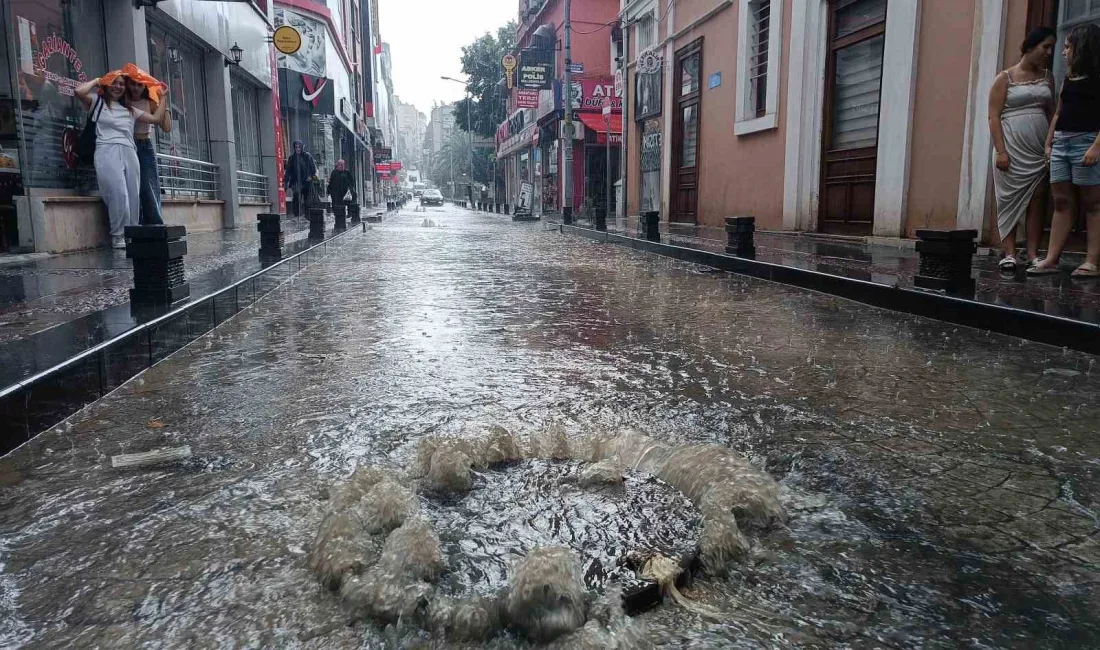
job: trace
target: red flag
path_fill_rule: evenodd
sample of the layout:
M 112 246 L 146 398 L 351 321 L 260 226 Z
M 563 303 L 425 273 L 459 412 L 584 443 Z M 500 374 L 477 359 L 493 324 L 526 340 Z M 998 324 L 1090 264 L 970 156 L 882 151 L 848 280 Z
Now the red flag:
M 373 51 L 374 55 L 378 55 L 382 54 L 383 50 L 383 46 L 380 42 L 380 44 L 376 45 Z

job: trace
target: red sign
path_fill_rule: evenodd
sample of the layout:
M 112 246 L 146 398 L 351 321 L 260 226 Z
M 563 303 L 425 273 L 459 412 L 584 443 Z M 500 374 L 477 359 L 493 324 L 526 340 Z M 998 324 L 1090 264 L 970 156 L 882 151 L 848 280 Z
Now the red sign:
M 376 163 L 375 165 L 376 171 L 384 175 L 388 175 L 392 168 L 392 164 L 387 162 L 385 163 Z
M 403 167 L 403 163 L 399 161 L 395 161 L 390 163 L 392 172 L 393 171 L 400 171 Z
M 539 104 L 539 90 L 518 89 L 516 97 L 516 104 L 517 108 L 537 108 Z
M 602 112 L 604 107 L 610 105 L 613 113 L 621 113 L 623 101 L 621 95 L 616 93 L 614 82 L 611 78 L 600 78 L 598 79 L 584 79 L 572 83 L 572 104 L 573 110 Z
M 277 181 L 277 193 L 275 209 L 280 213 L 286 212 L 286 188 L 284 183 L 285 173 L 285 153 L 283 145 L 280 104 L 279 83 L 273 83 L 271 91 L 273 117 L 275 136 L 275 157 Z M 270 67 L 273 81 L 278 79 L 278 72 L 276 56 L 274 46 L 270 46 L 269 51 Z

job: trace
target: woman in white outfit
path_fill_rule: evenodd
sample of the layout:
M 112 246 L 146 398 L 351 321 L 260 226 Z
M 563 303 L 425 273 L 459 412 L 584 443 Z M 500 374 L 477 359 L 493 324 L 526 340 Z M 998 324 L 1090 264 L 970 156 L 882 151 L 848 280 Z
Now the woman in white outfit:
M 77 87 L 74 92 L 91 112 L 96 124 L 96 146 L 94 163 L 101 196 L 107 207 L 113 248 L 125 248 L 124 228 L 128 225 L 138 225 L 140 216 L 140 186 L 141 174 L 134 137 L 136 123 L 157 124 L 162 122 L 168 102 L 162 99 L 155 113 L 149 114 L 127 105 L 125 78 L 117 72 L 102 78 L 96 78 Z M 93 97 L 93 91 L 98 87 L 98 94 Z
M 994 148 L 994 181 L 997 209 L 997 224 L 1003 252 L 999 267 L 1005 272 L 1015 272 L 1018 266 L 1016 232 L 1019 223 L 1025 219 L 1027 234 L 1027 257 L 1029 265 L 1036 261 L 1043 228 L 1043 195 L 1040 191 L 1047 176 L 1046 135 L 1054 108 L 1053 80 L 1048 72 L 1056 37 L 1055 30 L 1039 26 L 1028 34 L 1021 48 L 1022 55 L 1019 63 L 998 75 L 990 91 L 989 108 L 989 125 Z

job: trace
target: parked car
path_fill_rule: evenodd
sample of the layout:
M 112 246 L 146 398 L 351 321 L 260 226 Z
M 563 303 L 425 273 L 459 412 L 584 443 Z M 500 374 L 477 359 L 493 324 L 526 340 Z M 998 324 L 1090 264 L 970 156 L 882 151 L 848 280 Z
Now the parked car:
M 439 190 L 431 189 L 423 190 L 423 193 L 420 198 L 421 205 L 425 206 L 432 205 L 443 206 L 444 202 L 444 198 Z

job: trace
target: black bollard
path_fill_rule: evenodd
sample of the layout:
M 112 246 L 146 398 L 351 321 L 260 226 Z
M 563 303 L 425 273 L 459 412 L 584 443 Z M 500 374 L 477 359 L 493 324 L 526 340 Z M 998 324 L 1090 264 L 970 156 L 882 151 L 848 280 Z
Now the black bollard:
M 607 231 L 606 218 L 606 212 L 602 210 L 597 210 L 595 214 L 594 223 L 595 229 L 598 231 Z
M 346 203 L 348 213 L 352 224 L 357 224 L 361 222 L 360 205 L 356 202 Z
M 504 214 L 508 215 L 511 214 L 511 208 L 510 204 L 505 203 L 504 206 Z
M 639 221 L 639 238 L 645 239 L 649 241 L 660 242 L 660 233 L 659 229 L 660 219 L 660 215 L 658 211 L 650 211 L 641 213 Z
M 323 239 L 325 234 L 325 224 L 324 209 L 319 207 L 314 208 L 308 208 L 309 227 L 309 239 Z
M 257 228 L 260 234 L 260 255 L 277 253 L 281 255 L 282 249 L 285 244 L 285 233 L 282 228 L 281 221 L 281 215 L 276 213 L 262 213 L 258 215 L 258 223 Z
M 751 216 L 740 216 L 738 217 L 728 217 L 724 220 L 727 237 L 726 254 L 754 260 L 756 251 L 754 243 L 755 218 Z
M 126 226 L 125 235 L 128 240 L 126 251 L 127 257 L 133 259 L 134 275 L 134 287 L 129 293 L 132 304 L 171 304 L 190 296 L 189 284 L 185 281 L 184 258 L 187 252 L 186 227 L 178 225 L 148 225 L 144 226 Z
M 919 272 L 914 279 L 914 286 L 922 288 L 944 291 L 950 294 L 973 294 L 976 286 L 972 273 L 973 256 L 977 251 L 976 239 L 978 235 L 977 230 L 917 230 L 916 234 L 919 240 L 915 245 L 920 258 Z
M 345 204 L 340 203 L 333 206 L 334 218 L 334 231 L 343 231 L 347 229 L 347 209 Z

